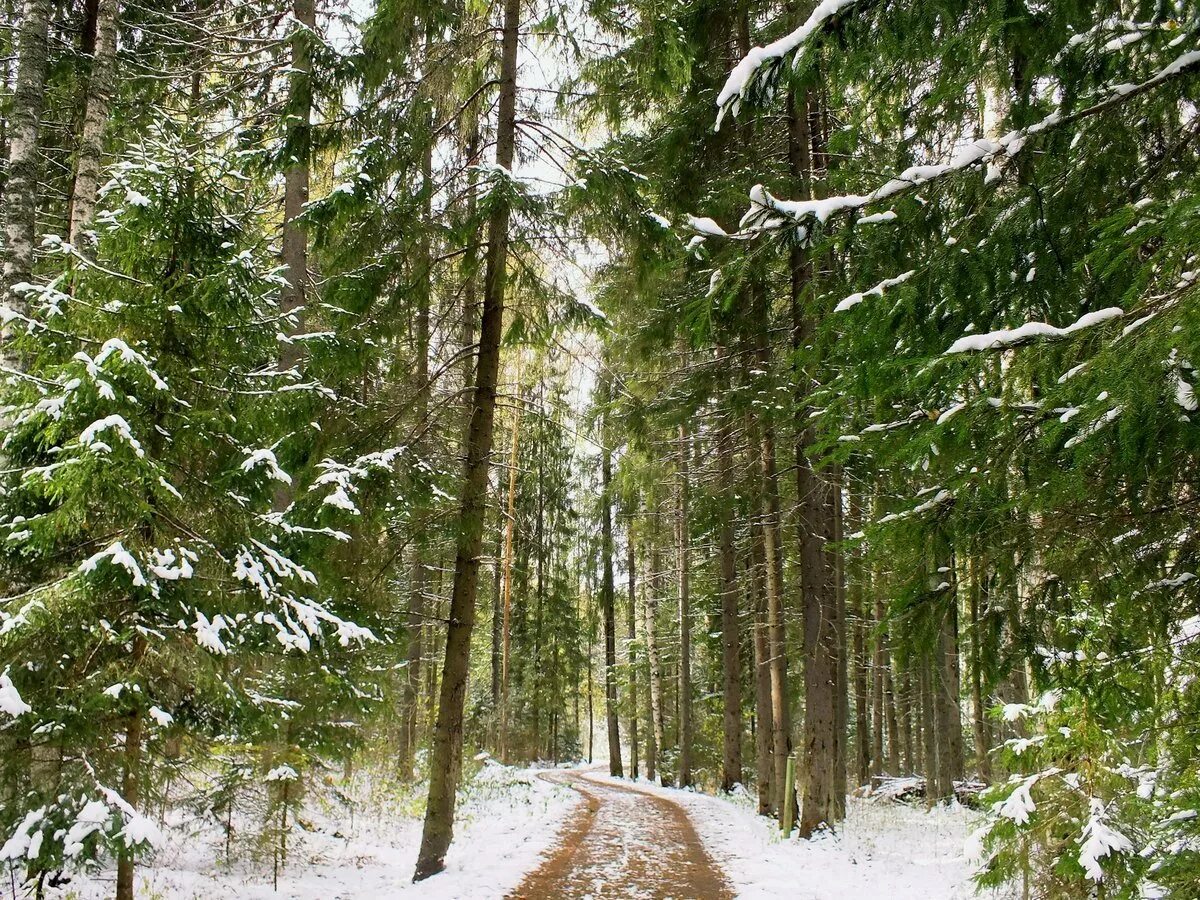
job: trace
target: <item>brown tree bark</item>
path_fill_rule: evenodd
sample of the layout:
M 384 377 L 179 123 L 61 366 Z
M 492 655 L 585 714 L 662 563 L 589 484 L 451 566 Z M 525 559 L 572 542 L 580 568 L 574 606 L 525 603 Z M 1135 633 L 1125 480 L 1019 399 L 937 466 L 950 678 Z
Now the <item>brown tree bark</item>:
M 660 757 L 666 748 L 662 666 L 657 637 L 658 606 L 663 593 L 664 582 L 659 544 L 659 518 L 657 500 L 650 504 L 649 536 L 651 581 L 650 588 L 645 597 L 644 610 L 644 626 L 650 681 L 649 685 L 652 733 L 656 752 L 654 756 L 652 769 L 657 770 L 662 785 L 667 787 L 667 776 L 662 770 Z M 654 778 L 653 770 L 648 777 Z
M 869 627 L 870 613 L 865 582 L 866 572 L 862 562 L 862 553 L 860 548 L 852 557 L 849 578 L 849 608 L 853 610 L 854 621 L 850 624 L 853 636 L 855 719 L 856 742 L 855 773 L 857 784 L 861 786 L 868 782 L 870 775 L 871 756 L 873 743 L 870 724 L 869 665 L 867 653 L 867 631 Z M 861 527 L 862 521 L 861 503 L 858 492 L 850 493 L 850 527 L 856 531 Z
M 500 197 L 491 209 L 478 359 L 475 380 L 475 402 L 465 444 L 466 456 L 455 567 L 438 712 L 433 744 L 428 802 L 414 880 L 421 880 L 443 870 L 445 855 L 453 836 L 455 793 L 460 773 L 471 632 L 473 628 L 488 485 L 488 467 L 492 446 L 507 271 L 510 204 Z M 504 0 L 495 163 L 507 172 L 511 172 L 515 155 L 518 40 L 521 8 L 520 0 Z
M 520 408 L 514 408 L 508 462 L 508 488 L 506 506 L 504 533 L 501 639 L 501 659 L 499 725 L 499 747 L 501 759 L 507 761 L 509 753 L 509 700 L 512 604 L 512 578 L 514 546 L 519 437 L 521 414 Z M 518 373 L 517 381 L 519 387 L 520 377 Z
M 413 537 L 414 557 L 412 562 L 407 622 L 408 642 L 405 655 L 406 669 L 403 689 L 400 738 L 397 749 L 398 769 L 405 781 L 412 777 L 415 751 L 418 739 L 422 658 L 424 653 L 428 556 L 428 511 L 424 503 L 418 502 L 413 517 Z M 422 176 L 421 197 L 424 226 L 418 250 L 413 339 L 414 368 L 413 375 L 416 391 L 413 402 L 415 433 L 413 452 L 419 459 L 424 457 L 432 385 L 429 369 L 430 329 L 433 257 L 431 240 L 433 183 L 432 174 L 432 141 L 427 141 L 422 154 Z
M 963 763 L 962 732 L 960 694 L 961 684 L 959 669 L 957 581 L 955 577 L 952 551 L 946 537 L 939 532 L 935 537 L 936 544 L 933 557 L 935 571 L 931 574 L 937 642 L 930 685 L 933 695 L 938 758 L 935 800 L 948 801 L 954 799 L 954 781 L 962 777 Z
M 728 792 L 742 782 L 741 729 L 741 669 L 738 598 L 739 592 L 736 575 L 736 555 L 734 543 L 733 512 L 736 500 L 733 479 L 733 446 L 732 431 L 728 414 L 720 411 L 721 419 L 717 434 L 719 481 L 719 556 L 721 600 L 723 729 L 722 790 Z M 723 367 L 728 367 L 729 359 L 720 348 L 717 353 Z
M 618 714 L 614 573 L 614 545 L 612 521 L 612 462 L 606 427 L 601 430 L 601 547 L 603 574 L 601 597 L 604 630 L 605 686 L 605 705 L 610 776 L 623 777 Z M 606 374 L 602 377 L 601 392 L 602 402 L 606 405 L 611 401 L 611 385 Z
M 761 521 L 751 523 L 750 586 L 754 614 L 753 639 L 756 731 L 755 729 L 756 775 L 759 815 L 771 816 L 774 808 L 774 759 L 773 752 L 774 726 L 771 696 L 771 656 L 769 648 L 767 602 L 765 583 L 765 553 Z
M 639 721 L 638 696 L 636 638 L 636 608 L 637 598 L 636 555 L 633 534 L 634 521 L 631 515 L 627 521 L 626 540 L 627 557 L 626 562 L 628 598 L 627 615 L 629 691 L 629 706 L 630 772 L 631 776 L 635 781 L 639 776 Z
M 987 583 L 988 573 L 986 564 L 973 558 L 969 563 L 970 669 L 976 766 L 979 777 L 986 783 L 992 780 L 991 755 L 991 731 L 984 698 L 983 685 L 982 620 L 987 604 Z
M 304 357 L 303 344 L 291 338 L 302 332 L 309 284 L 308 267 L 308 240 L 305 227 L 299 220 L 309 199 L 312 140 L 312 115 L 313 95 L 310 44 L 316 28 L 315 0 L 293 0 L 293 15 L 298 25 L 290 37 L 292 58 L 287 115 L 290 124 L 284 150 L 289 160 L 284 175 L 284 208 L 282 252 L 286 283 L 280 294 L 279 310 L 284 319 L 284 332 L 289 339 L 282 345 L 280 368 L 285 371 L 295 367 Z
M 813 329 L 811 314 L 806 308 L 813 274 L 807 251 L 798 245 L 792 249 L 790 265 L 793 351 L 796 356 L 796 414 L 797 438 L 795 450 L 799 523 L 800 561 L 804 624 L 805 686 L 805 762 L 801 778 L 804 799 L 801 805 L 800 835 L 807 838 L 823 826 L 835 826 L 841 805 L 837 799 L 839 642 L 836 569 L 823 540 L 835 532 L 831 517 L 833 508 L 828 485 L 815 473 L 809 454 L 815 438 L 809 422 L 808 394 L 814 379 L 801 360 Z M 788 105 L 788 156 L 791 172 L 805 197 L 812 197 L 813 147 L 814 134 L 810 121 L 817 112 L 807 91 L 793 92 Z
M 925 782 L 925 797 L 927 807 L 933 807 L 938 801 L 938 769 L 935 702 L 934 701 L 934 661 L 931 653 L 922 653 L 919 664 L 921 744 Z
M 69 242 L 82 251 L 83 232 L 91 224 L 95 211 L 103 153 L 103 140 L 106 129 L 114 86 L 117 34 L 118 0 L 97 0 L 95 11 L 95 32 L 83 119 L 76 156 L 74 176 L 69 204 Z
M 682 788 L 692 785 L 691 763 L 693 746 L 692 719 L 690 573 L 690 469 L 689 465 L 690 451 L 687 427 L 681 424 L 678 431 L 679 455 L 677 478 L 676 544 L 678 565 L 678 615 L 680 650 L 678 673 L 679 735 L 679 761 L 678 784 Z
M 140 710 L 135 710 L 127 719 L 124 738 L 122 785 L 121 797 L 135 811 L 141 803 L 141 775 L 143 748 L 143 717 Z M 117 854 L 116 900 L 134 900 L 135 857 L 133 849 L 125 848 Z M 146 654 L 147 640 L 140 635 L 134 639 L 130 661 L 135 670 Z

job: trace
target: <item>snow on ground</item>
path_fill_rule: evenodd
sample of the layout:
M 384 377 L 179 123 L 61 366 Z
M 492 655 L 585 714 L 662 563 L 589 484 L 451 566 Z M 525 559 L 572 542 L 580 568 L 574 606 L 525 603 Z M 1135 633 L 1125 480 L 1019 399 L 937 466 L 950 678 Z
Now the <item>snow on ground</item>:
M 664 788 L 641 779 L 638 788 L 672 800 L 685 808 L 704 846 L 743 900 L 878 900 L 962 900 L 979 896 L 971 880 L 972 868 L 963 849 L 978 814 L 960 806 L 941 807 L 931 812 L 902 804 L 849 798 L 845 825 L 837 836 L 825 836 L 809 841 L 782 839 L 775 824 L 757 815 L 755 799 L 744 793 L 728 799 L 688 790 Z M 588 774 L 597 781 L 629 782 L 607 776 Z
M 507 768 L 490 762 L 460 795 L 459 819 L 445 872 L 415 886 L 411 881 L 422 824 L 413 796 L 400 796 L 374 787 L 369 780 L 358 776 L 346 790 L 353 804 L 337 802 L 330 791 L 322 791 L 310 801 L 291 834 L 287 864 L 280 875 L 278 892 L 273 889 L 271 855 L 256 860 L 245 850 L 228 867 L 224 861 L 224 833 L 218 822 L 168 814 L 164 830 L 168 841 L 151 863 L 137 869 L 137 897 L 158 900 L 207 900 L 215 897 L 242 900 L 384 900 L 395 897 L 444 900 L 500 898 L 517 886 L 525 874 L 539 865 L 543 853 L 555 845 L 560 827 L 582 801 L 573 790 L 538 779 L 535 770 Z M 53 900 L 98 900 L 111 897 L 115 880 L 112 868 L 90 877 L 78 877 L 62 889 L 47 891 Z

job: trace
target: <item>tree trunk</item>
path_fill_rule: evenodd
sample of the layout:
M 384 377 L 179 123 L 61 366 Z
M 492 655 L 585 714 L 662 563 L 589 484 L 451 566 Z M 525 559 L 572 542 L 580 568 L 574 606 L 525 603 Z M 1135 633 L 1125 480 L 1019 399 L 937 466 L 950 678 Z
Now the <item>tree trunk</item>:
M 935 711 L 938 754 L 936 800 L 954 800 L 954 781 L 962 776 L 963 762 L 958 641 L 958 621 L 956 580 L 953 565 L 953 553 L 945 536 L 939 533 L 935 539 L 937 544 L 933 558 L 935 569 L 931 576 L 934 586 L 937 642 L 931 686 Z
M 835 696 L 834 759 L 834 786 L 833 799 L 836 819 L 840 822 L 845 816 L 846 808 L 848 757 L 847 749 L 849 710 L 849 694 L 847 620 L 847 603 L 844 555 L 840 549 L 828 550 L 830 540 L 834 548 L 840 548 L 843 538 L 843 528 L 842 469 L 840 465 L 834 467 L 834 477 L 828 494 L 831 505 L 828 520 L 832 530 L 827 539 L 826 547 L 832 562 L 828 570 L 834 581 L 831 590 L 834 601 L 835 619 L 834 623 L 836 654 L 834 692 Z
M 136 811 L 141 801 L 141 778 L 143 727 L 143 719 L 140 710 L 136 710 L 128 717 L 124 738 L 122 787 L 121 796 L 131 809 Z M 115 900 L 134 900 L 134 878 L 135 866 L 134 851 L 128 847 L 118 853 Z M 147 647 L 147 640 L 139 635 L 134 640 L 130 661 L 134 670 L 144 658 Z
M 973 558 L 968 562 L 970 579 L 970 657 L 974 739 L 977 771 L 980 778 L 986 783 L 992 780 L 991 759 L 991 735 L 983 693 L 981 620 L 987 604 L 986 595 L 987 566 Z
M 69 209 L 69 241 L 82 252 L 83 232 L 90 225 L 95 212 L 103 152 L 103 140 L 108 118 L 114 84 L 117 35 L 118 0 L 98 0 L 95 13 L 95 37 L 92 54 L 83 122 L 81 128 Z
M 497 534 L 493 566 L 492 616 L 491 631 L 491 694 L 493 717 L 494 739 L 493 746 L 499 754 L 500 736 L 501 683 L 502 677 L 502 570 L 501 559 L 503 544 L 502 532 Z
M 515 526 L 515 509 L 517 482 L 519 435 L 521 415 L 519 409 L 513 409 L 513 416 L 508 464 L 508 488 L 505 519 L 503 566 L 501 644 L 500 716 L 499 721 L 499 747 L 501 759 L 508 762 L 509 748 L 509 700 L 512 604 L 512 578 Z M 518 373 L 518 387 L 521 378 Z
M 630 768 L 631 776 L 635 781 L 639 776 L 638 692 L 637 683 L 636 626 L 636 558 L 633 534 L 633 516 L 628 519 L 626 536 L 628 604 L 627 617 L 628 645 L 629 705 Z
M 452 839 L 456 790 L 460 772 L 471 632 L 474 625 L 479 563 L 487 498 L 489 459 L 491 455 L 507 269 L 510 205 L 502 197 L 494 203 L 490 216 L 479 354 L 475 380 L 475 402 L 465 444 L 466 458 L 454 578 L 447 631 L 446 652 L 431 762 L 429 796 L 414 880 L 421 880 L 444 870 L 444 857 Z M 518 34 L 520 22 L 520 0 L 504 0 L 498 119 L 496 138 L 496 165 L 511 173 L 515 150 Z
M 611 502 L 612 477 L 611 450 L 608 445 L 606 429 L 602 428 L 601 441 L 601 525 L 603 577 L 601 602 L 604 623 L 605 689 L 605 706 L 607 729 L 610 776 L 624 777 L 619 734 L 616 658 L 614 569 L 613 557 L 614 549 Z M 601 386 L 602 402 L 607 406 L 611 398 L 611 386 L 606 375 Z
M 933 660 L 930 654 L 923 653 L 920 660 L 920 714 L 922 739 L 921 743 L 926 791 L 926 806 L 932 808 L 938 801 L 938 769 L 935 703 L 933 697 L 935 676 L 933 670 Z
M 411 571 L 408 622 L 408 639 L 400 740 L 397 754 L 399 770 L 405 781 L 412 777 L 414 757 L 418 734 L 422 658 L 424 654 L 425 600 L 428 562 L 427 505 L 418 500 L 413 519 L 413 537 L 414 557 Z M 432 143 L 427 141 L 422 156 L 422 196 L 423 235 L 419 245 L 419 275 L 415 297 L 414 335 L 413 339 L 415 395 L 413 405 L 415 432 L 413 452 L 417 458 L 424 458 L 431 391 L 429 360 L 433 254 L 431 242 L 433 181 L 432 176 Z
M 315 0 L 293 0 L 293 15 L 297 24 L 290 38 L 292 51 L 291 76 L 287 113 L 290 124 L 284 150 L 289 162 L 285 170 L 282 252 L 286 283 L 280 294 L 280 314 L 284 317 L 284 333 L 290 338 L 282 346 L 280 368 L 285 371 L 296 366 L 304 356 L 303 344 L 292 339 L 302 331 L 308 288 L 308 243 L 306 229 L 299 221 L 309 200 L 310 172 L 312 147 L 311 122 L 313 96 L 310 45 L 316 27 Z
M 691 761 L 693 737 L 691 715 L 692 694 L 691 672 L 690 549 L 690 529 L 689 510 L 690 496 L 689 441 L 687 427 L 681 424 L 678 431 L 679 455 L 677 486 L 677 504 L 676 537 L 678 565 L 678 612 L 680 651 L 678 672 L 679 736 L 679 761 L 678 786 L 685 787 L 692 785 Z
M 871 757 L 873 745 L 870 724 L 870 701 L 868 681 L 869 667 L 866 645 L 866 638 L 870 614 L 865 583 L 865 569 L 862 564 L 862 552 L 860 547 L 853 555 L 849 586 L 849 603 L 854 615 L 852 626 L 854 653 L 854 681 L 856 748 L 855 775 L 858 786 L 867 784 L 870 776 Z M 850 494 L 850 527 L 857 531 L 862 525 L 861 502 L 857 491 Z
M 31 281 L 37 222 L 38 188 L 40 181 L 39 137 L 49 53 L 48 34 L 51 4 L 48 0 L 25 0 L 17 37 L 17 77 L 8 117 L 9 149 L 5 194 L 6 218 L 2 292 L 0 299 L 19 317 L 27 316 L 28 306 L 25 293 L 13 291 L 14 286 Z M 24 325 L 18 318 L 7 321 L 0 333 L 0 364 L 20 368 L 19 358 L 8 346 Z
M 719 502 L 719 544 L 723 685 L 723 746 L 722 791 L 729 792 L 742 781 L 741 736 L 741 671 L 738 596 L 733 520 L 733 511 L 736 501 L 733 479 L 733 452 L 731 428 L 728 414 L 723 412 L 718 432 Z M 726 368 L 729 364 L 727 355 L 720 349 L 717 356 Z
M 785 803 L 786 771 L 787 760 L 791 753 L 790 712 L 787 681 L 786 640 L 783 600 L 782 562 L 779 520 L 779 499 L 775 457 L 774 430 L 770 423 L 765 423 L 759 441 L 762 481 L 764 547 L 772 713 L 773 805 L 778 815 L 782 815 Z
M 754 614 L 753 642 L 754 656 L 755 713 L 757 726 L 755 732 L 756 770 L 758 794 L 758 811 L 760 815 L 771 816 L 774 805 L 774 762 L 773 751 L 774 729 L 771 696 L 771 657 L 769 648 L 767 602 L 765 583 L 765 553 L 761 522 L 752 522 L 751 527 L 751 556 L 749 565 Z
M 659 532 L 659 519 L 656 501 L 651 511 L 649 540 L 650 550 L 651 585 L 645 596 L 644 609 L 644 630 L 649 670 L 649 687 L 652 735 L 655 751 L 648 763 L 648 777 L 653 780 L 656 769 L 660 776 L 662 785 L 667 786 L 666 774 L 662 771 L 660 756 L 666 747 L 661 656 L 658 649 L 657 632 L 658 607 L 663 585 L 661 557 L 658 540 Z

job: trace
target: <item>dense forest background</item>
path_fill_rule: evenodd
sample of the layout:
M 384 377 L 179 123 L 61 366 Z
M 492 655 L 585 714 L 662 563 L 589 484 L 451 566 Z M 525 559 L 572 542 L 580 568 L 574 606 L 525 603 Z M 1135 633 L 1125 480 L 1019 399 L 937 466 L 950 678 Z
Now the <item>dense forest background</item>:
M 438 873 L 452 838 L 457 788 L 480 749 L 506 762 L 607 758 L 611 773 L 727 792 L 742 784 L 802 839 L 840 826 L 848 793 L 895 778 L 930 805 L 956 799 L 982 808 L 980 884 L 1020 883 L 1035 896 L 1193 896 L 1200 873 L 1200 630 L 1197 421 L 1200 8 L 1186 0 L 947 0 L 447 2 L 0 0 L 0 194 L 4 214 L 0 424 L 0 860 L 38 892 L 65 871 L 115 863 L 118 900 L 133 897 L 135 864 L 154 850 L 159 809 L 255 807 L 277 867 L 305 789 L 337 770 L 370 765 L 426 804 L 418 879 Z

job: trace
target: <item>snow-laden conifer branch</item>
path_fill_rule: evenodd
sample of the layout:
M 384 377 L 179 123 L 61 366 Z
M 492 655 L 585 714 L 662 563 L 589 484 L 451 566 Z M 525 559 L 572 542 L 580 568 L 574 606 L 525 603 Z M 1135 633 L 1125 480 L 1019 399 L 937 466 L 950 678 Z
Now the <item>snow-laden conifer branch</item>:
M 739 232 L 729 235 L 741 237 L 750 232 L 778 230 L 788 222 L 802 226 L 801 240 L 816 226 L 836 215 L 857 211 L 877 202 L 890 199 L 944 178 L 1015 156 L 1020 153 L 1030 139 L 1105 112 L 1200 68 L 1200 50 L 1191 50 L 1182 54 L 1150 78 L 1137 84 L 1110 85 L 1106 98 L 1069 115 L 1058 109 L 1027 128 L 1014 130 L 995 140 L 982 138 L 960 147 L 946 163 L 911 166 L 868 193 L 841 195 L 820 199 L 792 201 L 775 197 L 760 183 L 750 191 L 751 206 L 743 217 Z
M 822 0 L 801 26 L 783 37 L 769 44 L 752 48 L 730 73 L 717 98 L 718 114 L 716 128 L 719 129 L 725 113 L 731 109 L 736 116 L 742 100 L 753 86 L 763 66 L 776 63 L 793 52 L 798 58 L 806 43 L 812 36 L 826 27 L 833 20 L 861 0 Z

